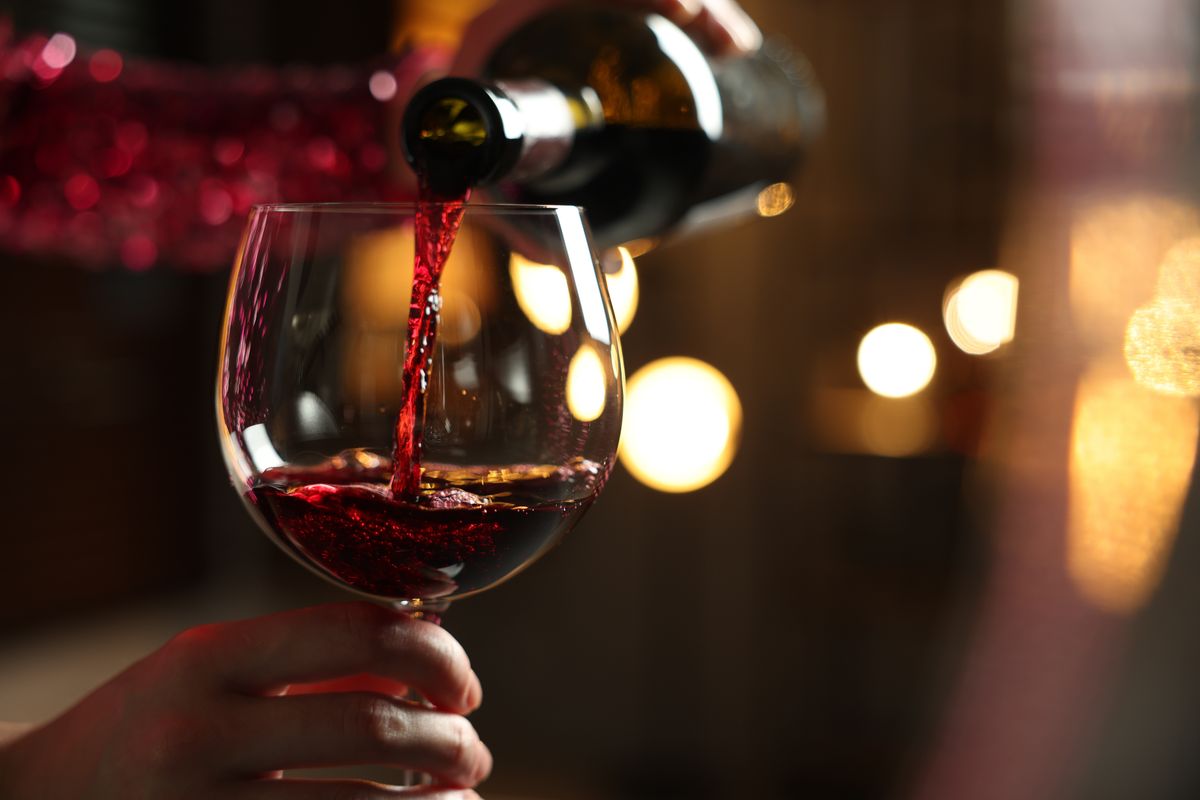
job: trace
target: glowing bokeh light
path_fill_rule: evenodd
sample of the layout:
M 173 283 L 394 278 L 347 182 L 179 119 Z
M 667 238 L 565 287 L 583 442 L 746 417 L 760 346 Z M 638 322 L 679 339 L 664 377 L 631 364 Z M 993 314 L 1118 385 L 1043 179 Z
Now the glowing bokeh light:
M 120 256 L 126 267 L 133 271 L 138 272 L 151 268 L 155 263 L 158 257 L 158 250 L 154 241 L 149 237 L 143 234 L 133 234 L 124 241 L 120 249 Z
M 1200 236 L 1179 241 L 1168 251 L 1159 270 L 1157 289 L 1158 297 L 1169 300 L 1200 306 Z
M 0 206 L 11 208 L 16 205 L 20 199 L 22 192 L 20 182 L 14 177 L 10 175 L 4 175 L 0 180 Z
M 233 199 L 231 194 L 219 180 L 207 179 L 200 183 L 198 203 L 200 217 L 207 223 L 214 226 L 223 224 L 231 218 L 233 211 Z
M 229 167 L 235 165 L 243 156 L 245 152 L 245 143 L 234 137 L 220 137 L 214 142 L 212 150 L 215 160 L 223 166 Z
M 727 379 L 711 365 L 691 358 L 675 357 L 658 360 L 646 365 L 629 380 L 626 395 L 620 460 L 632 475 L 647 486 L 665 492 L 680 493 L 694 491 L 707 486 L 723 474 L 733 460 L 740 433 L 742 410 L 736 391 Z
M 398 88 L 397 80 L 391 72 L 384 70 L 378 70 L 371 75 L 368 82 L 368 87 L 372 97 L 381 102 L 391 101 L 395 96 Z
M 607 287 L 620 335 L 625 333 L 635 317 L 639 300 L 639 282 L 634 259 L 626 248 L 618 246 L 617 251 L 620 261 L 620 268 L 614 272 L 605 272 Z
M 660 241 L 656 238 L 640 238 L 624 243 L 623 248 L 628 251 L 633 258 L 637 259 L 653 251 L 658 245 Z
M 77 211 L 84 211 L 94 206 L 99 202 L 101 194 L 99 185 L 93 177 L 85 173 L 77 173 L 65 182 L 63 191 L 68 203 Z
M 813 394 L 813 434 L 829 452 L 863 454 L 895 458 L 908 457 L 929 451 L 938 442 L 938 419 L 931 401 L 925 394 L 904 398 L 885 398 L 861 388 L 822 388 Z
M 105 83 L 113 81 L 120 76 L 124 66 L 123 57 L 117 52 L 110 49 L 101 49 L 92 54 L 88 63 L 89 72 L 98 83 Z
M 860 376 L 870 390 L 883 397 L 898 398 L 914 395 L 927 387 L 936 372 L 937 358 L 932 343 L 927 335 L 913 326 L 901 323 L 888 323 L 874 328 L 863 338 L 858 350 L 857 362 Z
M 756 204 L 758 214 L 763 217 L 775 217 L 781 215 L 793 207 L 796 199 L 792 188 L 787 182 L 780 182 L 768 186 L 759 193 Z
M 923 396 L 899 398 L 892 398 L 868 395 L 859 411 L 858 426 L 865 452 L 892 458 L 909 457 L 928 450 L 936 436 L 936 415 L 928 398 Z
M 1125 360 L 1138 383 L 1159 393 L 1184 397 L 1200 397 L 1200 307 L 1187 303 L 1169 300 L 1160 300 L 1135 311 L 1127 328 L 1124 352 Z
M 77 51 L 76 43 L 73 37 L 64 33 L 55 33 L 47 42 L 40 55 L 42 62 L 52 70 L 61 70 L 68 66 L 75 58 Z
M 309 164 L 316 169 L 327 172 L 335 170 L 338 158 L 338 152 L 337 147 L 333 140 L 324 136 L 316 136 L 306 145 L 306 153 Z
M 1200 213 L 1192 206 L 1170 198 L 1147 195 L 1132 195 L 1113 198 L 1082 210 L 1072 224 L 1071 241 L 1070 295 L 1075 329 L 1087 345 L 1120 346 L 1132 313 L 1155 296 L 1160 265 L 1172 246 L 1200 233 Z
M 552 335 L 562 334 L 570 328 L 572 317 L 571 295 L 567 277 L 560 268 L 531 261 L 514 252 L 510 259 L 510 271 L 515 294 L 519 306 L 528 318 L 539 330 Z
M 582 422 L 590 422 L 599 418 L 605 409 L 607 394 L 607 383 L 604 363 L 594 347 L 584 344 L 569 363 L 566 391 L 568 409 L 575 418 Z
M 1117 368 L 1093 367 L 1079 384 L 1071 437 L 1068 569 L 1083 595 L 1101 608 L 1126 614 L 1141 605 L 1160 580 L 1174 539 L 1194 465 L 1200 414 L 1194 401 L 1155 393 L 1142 387 Z
M 1015 333 L 1018 290 L 1018 279 L 1009 273 L 998 270 L 985 270 L 970 275 L 948 292 L 944 308 L 944 321 L 949 336 L 962 351 L 975 356 L 993 352 L 1013 339 Z

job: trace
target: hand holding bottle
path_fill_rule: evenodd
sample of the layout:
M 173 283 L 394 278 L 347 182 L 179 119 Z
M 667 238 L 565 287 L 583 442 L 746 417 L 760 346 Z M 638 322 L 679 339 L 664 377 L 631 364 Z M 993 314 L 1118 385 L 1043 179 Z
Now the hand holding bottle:
M 755 51 L 762 45 L 763 37 L 755 23 L 734 0 L 608 0 L 611 6 L 659 13 L 684 29 L 708 53 L 715 56 L 746 54 Z M 530 18 L 553 7 L 567 3 L 572 0 L 498 0 L 490 8 L 474 20 L 466 29 L 452 72 L 461 75 L 475 75 L 479 73 L 486 57 L 511 31 Z
M 702 46 L 714 55 L 734 55 L 755 52 L 762 44 L 762 35 L 755 23 L 734 0 L 627 0 L 617 0 L 638 7 L 649 7 L 662 13 L 692 35 Z
M 823 97 L 807 62 L 783 43 L 773 41 L 751 52 L 717 55 L 718 40 L 710 35 L 707 50 L 696 42 L 700 33 L 720 30 L 730 41 L 757 46 L 762 39 L 750 21 L 718 23 L 717 8 L 739 21 L 745 16 L 730 0 L 709 0 L 705 6 L 691 6 L 692 0 L 611 0 L 607 3 L 522 0 L 497 5 L 472 25 L 455 76 L 427 84 L 409 100 L 400 129 L 405 157 L 433 195 L 451 198 L 477 187 L 492 202 L 576 205 L 586 209 L 596 244 L 603 249 L 638 239 L 658 238 L 752 215 L 762 189 L 789 179 L 823 123 Z

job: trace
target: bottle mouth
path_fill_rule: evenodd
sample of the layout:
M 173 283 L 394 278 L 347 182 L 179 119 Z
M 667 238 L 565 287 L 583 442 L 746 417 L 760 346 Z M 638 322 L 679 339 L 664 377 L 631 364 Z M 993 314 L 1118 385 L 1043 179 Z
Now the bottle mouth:
M 429 84 L 415 94 L 404 113 L 402 148 L 406 159 L 430 193 L 437 197 L 460 197 L 470 188 L 489 184 L 503 176 L 516 161 L 521 150 L 521 136 L 509 130 L 515 126 L 505 124 L 504 109 L 512 104 L 499 89 L 462 78 L 445 78 Z

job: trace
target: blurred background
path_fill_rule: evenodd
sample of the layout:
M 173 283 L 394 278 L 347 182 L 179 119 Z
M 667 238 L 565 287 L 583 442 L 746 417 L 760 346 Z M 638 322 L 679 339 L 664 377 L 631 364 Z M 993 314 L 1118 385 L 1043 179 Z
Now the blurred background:
M 787 39 L 810 59 L 827 93 L 828 129 L 795 182 L 763 193 L 759 219 L 631 256 L 612 295 L 627 305 L 624 353 L 631 386 L 623 461 L 596 507 L 556 552 L 516 580 L 452 609 L 445 624 L 466 646 L 488 692 L 476 723 L 499 765 L 483 793 L 492 798 L 1182 798 L 1200 795 L 1200 667 L 1198 499 L 1193 479 L 1200 387 L 1200 210 L 1196 198 L 1197 4 L 1194 0 L 744 0 L 767 35 Z M 6 447 L 0 569 L 0 719 L 44 720 L 182 627 L 340 597 L 277 551 L 254 527 L 228 483 L 215 436 L 212 389 L 228 270 L 179 265 L 140 246 L 111 263 L 33 252 L 4 256 L 0 336 Z M 446 43 L 482 3 L 157 2 L 141 0 L 2 2 L 18 33 L 68 34 L 74 47 L 214 67 L 363 64 L 403 42 Z M 195 212 L 215 226 L 240 227 L 236 195 L 223 215 L 201 195 Z M 90 185 L 76 183 L 65 198 L 83 214 Z M 42 55 L 56 69 L 65 39 Z

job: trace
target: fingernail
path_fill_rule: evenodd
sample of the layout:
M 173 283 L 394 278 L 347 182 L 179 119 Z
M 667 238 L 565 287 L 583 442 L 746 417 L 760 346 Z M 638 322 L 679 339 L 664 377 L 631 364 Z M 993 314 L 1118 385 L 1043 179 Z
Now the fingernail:
M 709 0 L 704 6 L 710 18 L 710 36 L 721 50 L 722 40 L 728 40 L 733 51 L 754 52 L 762 46 L 763 38 L 761 31 L 750 16 L 733 0 Z
M 742 10 L 734 8 L 724 21 L 728 32 L 736 47 L 745 52 L 755 52 L 763 45 L 763 37 L 761 31 L 749 16 Z
M 482 699 L 482 688 L 480 680 L 474 671 L 471 671 L 463 703 L 465 708 L 472 711 L 476 709 L 481 705 Z
M 480 782 L 486 779 L 491 774 L 494 764 L 494 759 L 489 748 L 480 741 L 479 746 L 481 753 L 481 773 Z

